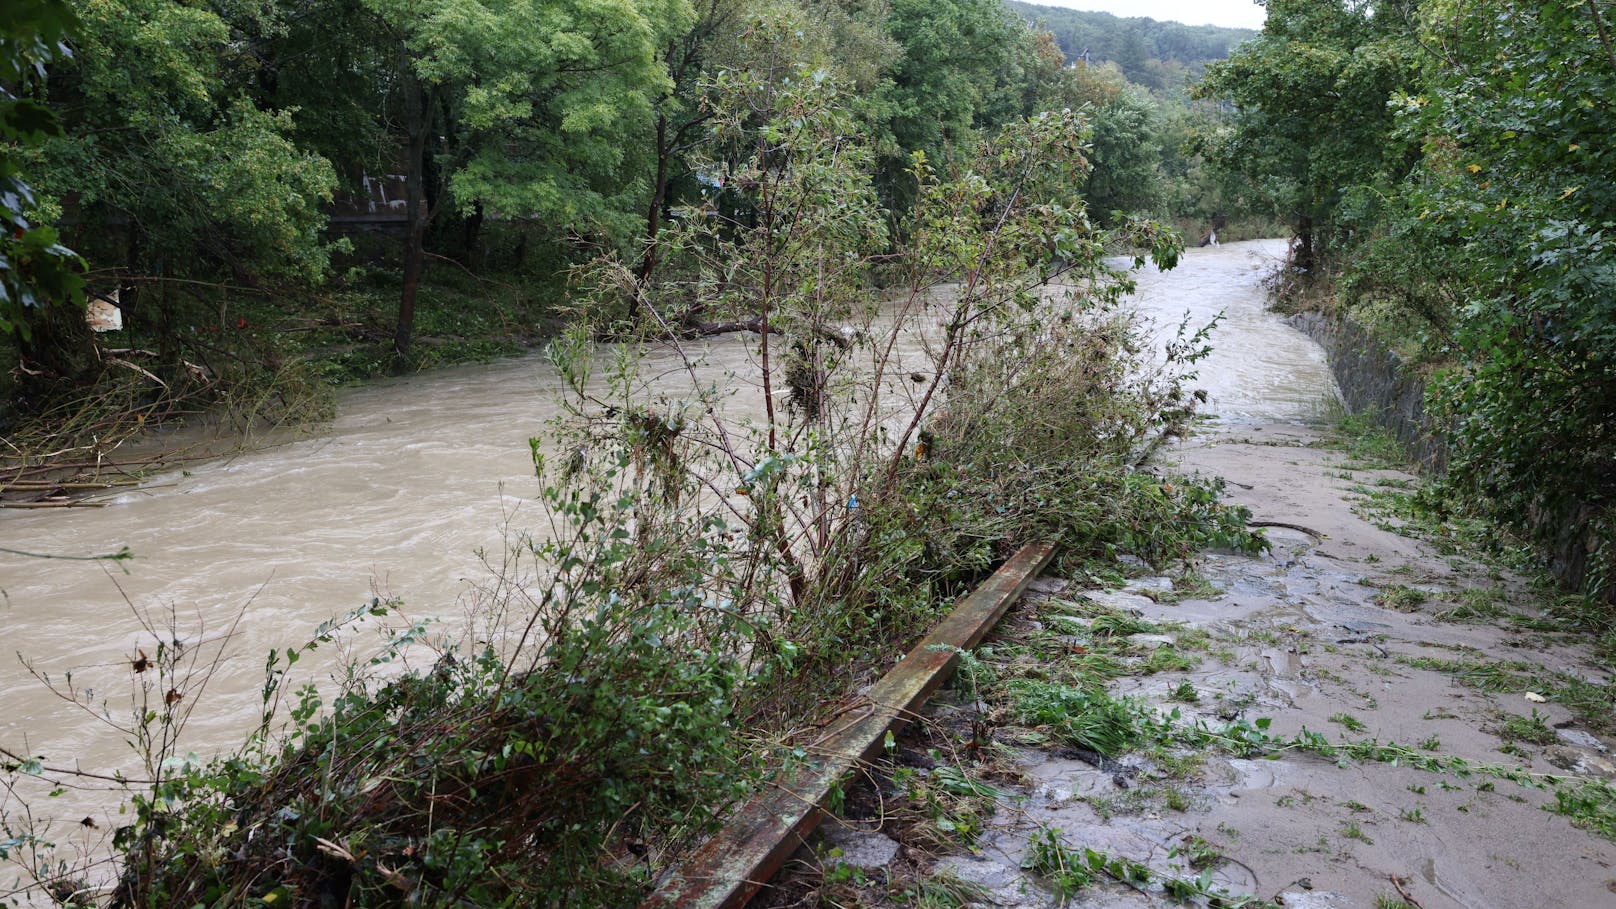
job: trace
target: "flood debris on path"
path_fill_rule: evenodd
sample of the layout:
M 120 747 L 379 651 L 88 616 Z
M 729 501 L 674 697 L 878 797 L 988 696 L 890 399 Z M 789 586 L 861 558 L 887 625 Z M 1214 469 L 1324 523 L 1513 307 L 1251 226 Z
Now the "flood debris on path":
M 1616 905 L 1616 689 L 1609 658 L 1547 613 L 1523 579 L 1477 559 L 1444 554 L 1364 509 L 1363 490 L 1408 487 L 1414 477 L 1352 462 L 1316 429 L 1248 423 L 1204 434 L 1177 451 L 1181 468 L 1225 476 L 1232 498 L 1270 526 L 1271 552 L 1257 557 L 1211 552 L 1180 577 L 1138 577 L 1107 591 L 1071 577 L 1039 580 L 929 711 L 929 723 L 891 747 L 887 759 L 849 792 L 841 817 L 792 867 L 763 905 L 1077 907 L 1170 905 L 1324 907 L 1592 907 Z

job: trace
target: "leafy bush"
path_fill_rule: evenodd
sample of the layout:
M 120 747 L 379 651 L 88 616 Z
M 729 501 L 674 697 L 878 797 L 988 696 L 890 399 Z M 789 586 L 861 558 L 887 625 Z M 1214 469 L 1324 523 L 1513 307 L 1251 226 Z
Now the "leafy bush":
M 550 543 L 528 547 L 546 575 L 535 586 L 505 586 L 485 617 L 505 638 L 439 645 L 431 670 L 390 677 L 381 672 L 354 673 L 325 712 L 313 688 L 303 691 L 289 736 L 276 747 L 189 768 L 152 797 L 136 799 L 137 821 L 118 835 L 127 864 L 115 902 L 124 906 L 161 906 L 291 900 L 299 904 L 604 906 L 630 903 L 645 883 L 636 852 L 666 848 L 703 829 L 747 781 L 731 717 L 734 690 L 742 683 L 747 626 L 724 607 L 726 585 L 734 584 L 720 527 L 641 521 L 667 518 L 629 478 L 627 455 L 593 483 L 546 489 L 546 503 L 566 532 Z M 417 628 L 398 637 L 373 668 L 426 641 Z M 290 654 L 270 660 L 270 694 Z

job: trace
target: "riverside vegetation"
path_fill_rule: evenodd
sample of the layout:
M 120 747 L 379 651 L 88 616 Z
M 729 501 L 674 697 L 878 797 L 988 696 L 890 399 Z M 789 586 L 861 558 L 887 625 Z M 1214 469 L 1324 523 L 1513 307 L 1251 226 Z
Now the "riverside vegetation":
M 1264 187 L 1294 227 L 1295 253 L 1284 291 L 1291 307 L 1317 309 L 1361 323 L 1427 385 L 1429 430 L 1446 454 L 1441 483 L 1425 497 L 1427 507 L 1449 519 L 1482 517 L 1495 521 L 1559 564 L 1563 578 L 1599 599 L 1616 597 L 1616 527 L 1610 509 L 1616 481 L 1616 291 L 1616 184 L 1610 180 L 1616 65 L 1607 0 L 1475 6 L 1432 0 L 1368 4 L 1285 0 L 1270 3 L 1263 35 L 1211 66 L 1198 92 L 1234 105 L 1232 126 L 1207 148 L 1210 157 Z
M 1209 545 L 1262 546 L 1209 480 L 1153 476 L 1147 456 L 1194 413 L 1184 382 L 1206 341 L 1187 325 L 1160 366 L 1109 307 L 1126 284 L 1102 256 L 1129 247 L 1170 265 L 1177 238 L 1129 210 L 1166 209 L 1159 188 L 1186 190 L 1170 215 L 1278 211 L 1297 232 L 1290 277 L 1313 298 L 1332 280 L 1348 308 L 1430 371 L 1449 458 L 1444 490 L 1427 508 L 1496 517 L 1548 549 L 1558 515 L 1588 527 L 1586 590 L 1609 595 L 1610 402 L 1609 99 L 1616 66 L 1602 1 L 1507 5 L 1500 16 L 1438 1 L 1383 4 L 1274 0 L 1264 35 L 1209 72 L 1185 129 L 1164 147 L 1146 97 L 1097 69 L 1067 68 L 1052 41 L 1009 20 L 996 2 L 672 2 L 233 4 L 221 12 L 156 0 L 66 4 L 39 0 L 0 30 L 5 325 L 15 356 L 7 425 L 46 413 L 23 456 L 127 436 L 133 426 L 225 398 L 248 420 L 325 406 L 297 347 L 251 330 L 268 322 L 324 347 L 337 377 L 493 352 L 468 322 L 528 324 L 567 294 L 569 329 L 549 348 L 574 403 L 565 458 L 533 458 L 552 528 L 515 539 L 475 621 L 451 640 L 412 624 L 348 669 L 335 692 L 282 687 L 290 666 L 343 632 L 339 621 L 266 662 L 262 727 L 238 750 L 212 759 L 181 754 L 178 735 L 196 702 L 179 694 L 218 661 L 171 629 L 155 653 L 130 655 L 135 716 L 119 718 L 63 678 L 61 691 L 130 734 L 145 770 L 114 781 L 130 794 L 129 824 L 107 833 L 112 858 L 74 856 L 48 819 L 51 794 L 97 778 L 22 749 L 6 751 L 3 851 L 21 876 L 0 900 L 82 905 L 625 905 L 813 727 L 817 710 L 877 667 L 1008 550 L 1030 538 L 1059 540 L 1070 569 L 1102 574 L 1120 553 L 1167 563 Z M 612 369 L 591 368 L 592 338 L 676 340 L 738 327 L 757 334 L 764 417 L 726 417 L 719 388 L 657 399 L 635 380 L 633 343 Z M 405 228 L 395 267 L 321 231 L 333 189 L 401 169 Z M 1098 747 L 1119 730 L 1153 731 L 1084 685 L 1018 687 L 1016 704 Z M 89 341 L 77 305 L 84 276 L 55 227 L 96 267 L 87 277 L 126 293 L 133 343 L 110 351 Z M 1056 879 L 1138 878 L 1135 868 L 1046 840 L 1036 869 Z M 1195 730 L 1203 743 L 1263 752 L 1337 745 L 1271 736 L 1256 724 Z M 1609 790 L 1570 793 L 1566 808 L 1608 827 Z M 923 365 L 897 367 L 897 336 L 932 331 Z M 1143 193 L 1093 212 L 1085 201 L 1120 187 Z M 469 287 L 507 302 L 459 313 Z M 1401 748 L 1353 758 L 1415 760 L 1419 749 Z M 1469 678 L 1509 668 L 1444 666 Z M 388 615 L 378 600 L 348 621 Z
M 943 167 L 1007 125 L 1044 110 L 1082 109 L 1092 128 L 1091 169 L 1077 178 L 1093 218 L 1110 227 L 1119 211 L 1201 224 L 1219 210 L 1238 217 L 1249 194 L 1219 180 L 1187 141 L 1222 115 L 1167 83 L 1154 93 L 1128 81 L 1114 63 L 1069 67 L 1056 40 L 994 0 L 537 0 L 307 3 L 261 0 L 205 8 L 183 0 L 28 0 L 0 24 L 8 111 L 0 120 L 6 211 L 6 293 L 0 296 L 0 426 L 10 443 L 0 470 L 100 462 L 133 434 L 203 412 L 237 430 L 278 421 L 302 424 L 330 415 L 330 384 L 523 351 L 566 323 L 569 273 L 608 251 L 621 257 L 639 284 L 655 284 L 672 258 L 660 239 L 678 209 L 711 207 L 733 217 L 741 201 L 708 146 L 711 93 L 723 74 L 766 68 L 743 37 L 762 23 L 792 22 L 815 65 L 848 87 L 841 99 L 874 155 L 875 186 L 897 226 L 917 197 L 908 161 L 916 151 Z M 1228 45 L 1230 33 L 1199 43 L 1193 29 L 1144 47 L 1128 25 L 1129 66 L 1151 61 L 1160 81 Z M 117 295 L 125 327 L 95 340 L 82 323 L 84 294 Z M 637 318 L 636 293 L 614 304 Z
M 1130 283 L 1105 260 L 1119 245 L 1166 266 L 1179 254 L 1173 231 L 1132 217 L 1105 228 L 1090 219 L 1073 180 L 1086 172 L 1087 122 L 1068 110 L 1015 122 L 949 166 L 912 156 L 913 204 L 897 216 L 879 199 L 879 158 L 795 28 L 759 22 L 745 39 L 759 67 L 722 74 L 707 99 L 708 150 L 730 177 L 719 212 L 684 211 L 658 237 L 667 258 L 655 283 L 635 281 L 636 259 L 606 254 L 581 274 L 575 325 L 547 348 L 565 383 L 572 416 L 551 429 L 565 456 L 533 454 L 550 529 L 516 536 L 470 625 L 449 637 L 416 625 L 395 630 L 381 654 L 351 663 L 335 692 L 284 688 L 290 666 L 343 633 L 346 621 L 321 628 L 309 645 L 269 654 L 261 728 L 238 749 L 206 760 L 179 754 L 175 740 L 192 705 L 175 679 L 211 665 L 179 636 L 131 666 L 144 775 L 126 780 L 131 810 L 101 865 L 53 848 L 46 791 L 24 803 L 30 785 L 83 786 L 87 780 L 43 756 L 8 752 L 4 849 L 24 875 L 3 900 L 50 899 L 62 905 L 635 905 L 659 871 L 795 749 L 836 697 L 880 668 L 1010 550 L 1034 538 L 1059 541 L 1067 565 L 1102 569 L 1124 553 L 1165 565 L 1211 545 L 1259 548 L 1240 510 L 1221 506 L 1215 480 L 1155 477 L 1144 462 L 1161 441 L 1185 430 L 1197 402 L 1185 384 L 1206 349 L 1204 331 L 1183 325 L 1161 362 L 1113 305 Z M 619 344 L 608 367 L 592 349 L 598 336 L 674 338 L 688 365 L 700 351 L 673 326 L 747 320 L 756 334 L 760 417 L 730 414 L 723 389 L 695 386 L 676 394 L 650 395 L 635 368 L 640 343 Z M 900 341 L 923 337 L 919 358 L 898 359 Z M 347 621 L 386 615 L 391 604 L 378 600 Z M 632 293 L 639 320 L 625 321 L 623 299 Z

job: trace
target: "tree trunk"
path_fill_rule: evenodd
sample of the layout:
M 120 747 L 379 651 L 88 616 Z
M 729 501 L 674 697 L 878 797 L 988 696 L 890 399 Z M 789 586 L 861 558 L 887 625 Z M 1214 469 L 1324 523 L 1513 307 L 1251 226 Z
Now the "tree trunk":
M 666 202 L 671 153 L 666 115 L 658 114 L 655 122 L 656 140 L 656 168 L 651 199 L 648 207 L 646 221 L 645 244 L 636 274 L 636 282 L 628 304 L 628 319 L 632 323 L 638 320 L 642 294 L 658 262 L 658 238 L 661 227 L 663 210 Z
M 1299 218 L 1296 233 L 1296 247 L 1291 266 L 1302 272 L 1309 273 L 1313 270 L 1315 257 L 1315 243 L 1313 219 L 1309 216 L 1304 215 Z
M 407 188 L 406 218 L 408 225 L 403 256 L 403 284 L 394 341 L 395 371 L 404 372 L 410 368 L 416 302 L 420 278 L 424 265 L 424 240 L 427 223 L 427 208 L 424 197 L 425 163 L 427 138 L 430 122 L 430 113 L 425 88 L 413 73 L 408 76 L 406 92 L 406 115 L 408 135 Z

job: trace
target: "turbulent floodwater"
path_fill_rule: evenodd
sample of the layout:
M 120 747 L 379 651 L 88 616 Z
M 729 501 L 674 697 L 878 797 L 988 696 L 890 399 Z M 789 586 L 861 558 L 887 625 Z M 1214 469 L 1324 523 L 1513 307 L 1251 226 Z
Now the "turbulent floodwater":
M 1224 316 L 1212 336 L 1213 354 L 1199 364 L 1197 386 L 1209 392 L 1207 410 L 1225 422 L 1318 419 L 1336 401 L 1336 392 L 1323 349 L 1268 310 L 1260 281 L 1283 261 L 1287 244 L 1282 240 L 1258 240 L 1187 250 L 1179 265 L 1166 273 L 1149 267 L 1139 274 L 1133 305 L 1168 335 L 1187 313 L 1191 330 L 1205 324 L 1221 312 Z
M 361 606 L 375 594 L 402 596 L 412 617 L 454 617 L 471 584 L 490 578 L 477 553 L 502 551 L 507 528 L 539 524 L 528 443 L 555 413 L 556 374 L 540 357 L 387 381 L 343 394 L 335 423 L 320 437 L 166 473 L 96 509 L 0 512 L 0 545 L 46 553 L 105 553 L 127 546 L 137 557 L 123 568 L 100 563 L 25 559 L 0 553 L 0 745 L 90 769 L 135 766 L 123 735 L 36 682 L 34 672 L 87 689 L 116 716 L 128 716 L 131 656 L 153 644 L 139 616 L 167 623 L 170 612 L 185 639 L 219 641 L 233 630 L 224 659 L 205 690 L 184 692 L 197 705 L 179 749 L 205 754 L 237 742 L 258 716 L 264 653 L 304 641 L 316 624 Z M 1174 325 L 1188 312 L 1193 326 L 1225 313 L 1213 340 L 1218 350 L 1199 370 L 1213 411 L 1225 420 L 1300 419 L 1317 415 L 1334 393 L 1320 348 L 1264 310 L 1259 278 L 1284 254 L 1283 241 L 1257 241 L 1189 251 L 1177 270 L 1142 273 L 1133 306 L 1160 325 Z M 756 368 L 752 340 L 731 336 L 706 347 L 705 380 L 726 380 L 742 391 Z M 678 357 L 666 348 L 649 353 L 644 368 L 675 386 L 681 381 Z M 95 796 L 68 797 L 74 819 L 99 808 Z

